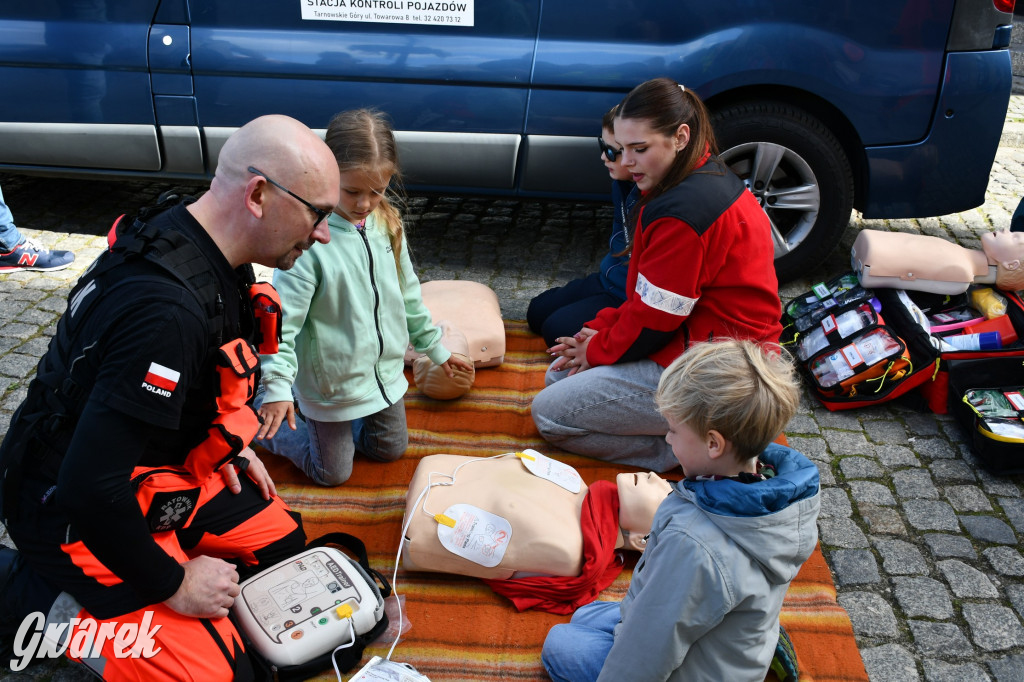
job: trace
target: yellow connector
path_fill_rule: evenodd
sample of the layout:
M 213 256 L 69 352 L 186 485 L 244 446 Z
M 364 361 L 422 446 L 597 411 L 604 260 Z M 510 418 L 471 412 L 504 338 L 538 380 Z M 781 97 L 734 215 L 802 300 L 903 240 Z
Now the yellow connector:
M 350 604 L 341 604 L 336 609 L 336 613 L 340 619 L 351 618 L 353 614 L 353 610 Z
M 454 528 L 456 525 L 456 521 L 450 517 L 440 513 L 433 516 L 433 518 L 440 524 L 450 527 Z

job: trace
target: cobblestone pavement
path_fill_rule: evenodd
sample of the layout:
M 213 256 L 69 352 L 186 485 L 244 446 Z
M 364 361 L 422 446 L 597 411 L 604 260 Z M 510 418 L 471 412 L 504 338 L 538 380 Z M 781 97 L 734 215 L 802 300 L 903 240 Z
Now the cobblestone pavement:
M 820 466 L 823 502 L 819 526 L 823 552 L 833 572 L 840 604 L 848 610 L 871 681 L 1024 680 L 1024 559 L 1018 549 L 1018 535 L 1024 533 L 1024 477 L 994 477 L 970 454 L 964 434 L 951 418 L 892 405 L 831 414 L 806 394 L 799 412 L 786 430 L 791 443 Z M 594 268 L 605 248 L 611 208 L 602 204 L 416 195 L 409 200 L 410 244 L 421 280 L 460 278 L 485 282 L 498 293 L 505 318 L 522 319 L 531 296 Z M 76 251 L 76 264 L 65 272 L 0 274 L 3 323 L 0 327 L 0 436 L 4 433 L 63 309 L 68 288 L 104 246 L 104 234 L 117 214 L 148 204 L 172 185 L 123 181 L 83 181 L 0 175 L 5 196 L 23 230 L 50 246 Z M 980 233 L 1006 227 L 1024 189 L 1024 150 L 1005 137 L 993 167 L 985 204 L 960 214 L 916 220 L 866 221 L 857 214 L 836 252 L 807 277 L 781 287 L 785 300 L 848 268 L 849 247 L 862 227 L 926 233 L 978 248 Z M 62 664 L 46 663 L 5 679 L 81 679 L 84 674 Z M 1024 97 L 1013 97 L 1007 123 L 1024 121 Z

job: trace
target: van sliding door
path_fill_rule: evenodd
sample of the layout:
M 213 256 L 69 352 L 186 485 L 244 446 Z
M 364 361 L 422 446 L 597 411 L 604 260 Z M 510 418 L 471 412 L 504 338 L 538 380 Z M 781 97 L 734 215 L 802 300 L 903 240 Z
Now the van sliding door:
M 244 3 L 226 0 L 191 1 L 192 62 L 199 120 L 211 156 L 216 154 L 229 132 L 258 115 L 276 113 L 291 115 L 315 129 L 325 129 L 332 115 L 344 109 L 373 106 L 390 115 L 397 133 L 408 186 L 471 186 L 512 190 L 524 122 L 540 0 L 256 0 Z

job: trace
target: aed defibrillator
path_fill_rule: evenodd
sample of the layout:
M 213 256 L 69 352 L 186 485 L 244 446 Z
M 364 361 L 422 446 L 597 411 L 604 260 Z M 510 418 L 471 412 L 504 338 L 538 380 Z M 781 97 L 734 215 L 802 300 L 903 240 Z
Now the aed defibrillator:
M 272 665 L 284 667 L 300 665 L 321 657 L 330 657 L 338 647 L 356 649 L 353 665 L 359 661 L 367 633 L 380 634 L 382 620 L 386 628 L 384 599 L 373 577 L 356 561 L 334 547 L 313 545 L 302 552 L 263 571 L 241 583 L 239 595 L 232 608 L 232 615 L 249 643 Z

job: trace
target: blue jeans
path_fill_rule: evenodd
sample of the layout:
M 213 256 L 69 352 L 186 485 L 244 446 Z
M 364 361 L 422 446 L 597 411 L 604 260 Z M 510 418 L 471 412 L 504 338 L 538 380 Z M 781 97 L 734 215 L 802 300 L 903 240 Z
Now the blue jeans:
M 546 637 L 542 652 L 542 663 L 551 679 L 557 682 L 594 682 L 598 677 L 613 643 L 613 629 L 620 621 L 620 603 L 596 601 L 577 609 L 569 623 L 554 625 Z
M 545 378 L 547 385 L 534 399 L 531 408 L 533 419 L 542 437 L 552 444 L 568 451 L 615 463 L 642 467 L 658 472 L 668 471 L 680 466 L 665 439 L 669 425 L 655 408 L 654 397 L 663 368 L 652 360 L 645 360 L 595 367 L 567 377 L 567 372 L 553 372 L 549 369 Z
M 2 192 L 0 188 L 0 253 L 8 253 L 24 240 L 22 235 L 15 225 L 11 211 L 6 204 Z
M 398 460 L 409 446 L 404 401 L 399 401 L 389 407 L 376 413 L 356 420 L 340 422 L 322 422 L 307 418 L 296 418 L 296 431 L 291 430 L 286 423 L 280 427 L 274 437 L 255 442 L 275 454 L 288 458 L 312 480 L 321 486 L 335 486 L 344 483 L 351 475 L 355 451 L 359 451 L 371 459 L 384 462 Z M 256 401 L 257 409 L 262 400 L 262 395 Z
M 619 307 L 625 300 L 609 291 L 602 282 L 599 273 L 593 273 L 584 278 L 573 280 L 561 287 L 550 289 L 533 298 L 529 304 L 527 312 L 527 322 L 532 331 L 542 336 L 549 347 L 555 345 L 557 337 L 574 335 L 588 322 L 594 319 L 599 311 L 608 307 Z

